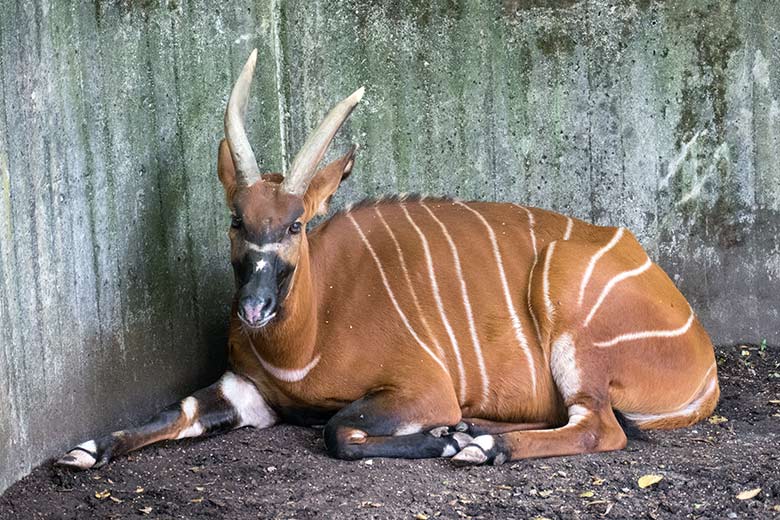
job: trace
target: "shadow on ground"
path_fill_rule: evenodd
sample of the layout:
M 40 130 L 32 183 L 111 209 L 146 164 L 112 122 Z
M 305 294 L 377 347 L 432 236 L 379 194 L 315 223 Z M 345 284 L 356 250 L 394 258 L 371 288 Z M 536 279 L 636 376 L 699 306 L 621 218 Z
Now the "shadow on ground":
M 43 464 L 0 497 L 0 519 L 55 518 L 419 518 L 717 518 L 780 518 L 780 350 L 769 347 L 719 347 L 718 352 L 722 397 L 715 419 L 681 431 L 650 432 L 648 441 L 633 441 L 623 452 L 508 463 L 499 467 L 455 468 L 446 460 L 415 461 L 382 459 L 347 462 L 327 459 L 319 431 L 284 425 L 263 431 L 245 429 L 209 439 L 162 444 L 120 459 L 99 470 L 77 473 Z M 641 490 L 636 479 L 646 474 L 663 475 L 663 481 Z M 738 500 L 737 493 L 761 487 L 761 491 L 752 499 Z

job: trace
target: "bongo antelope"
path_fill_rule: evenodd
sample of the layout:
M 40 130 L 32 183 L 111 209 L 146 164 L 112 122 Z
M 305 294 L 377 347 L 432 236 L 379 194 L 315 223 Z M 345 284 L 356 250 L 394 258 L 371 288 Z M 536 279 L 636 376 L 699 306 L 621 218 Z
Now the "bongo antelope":
M 243 126 L 256 55 L 253 51 L 232 91 L 225 114 L 225 137 L 218 149 L 218 173 L 232 217 L 229 233 L 236 288 L 229 333 L 229 370 L 218 381 L 169 407 L 145 424 L 87 441 L 65 454 L 58 463 L 82 469 L 99 466 L 120 455 L 157 441 L 207 435 L 247 426 L 265 428 L 280 422 L 324 426 L 325 449 L 333 456 L 346 459 L 369 457 L 450 457 L 459 464 L 501 463 L 506 460 L 617 450 L 628 442 L 615 411 L 644 429 L 685 427 L 711 414 L 720 396 L 712 344 L 686 300 L 627 229 L 597 226 L 549 211 L 512 204 L 397 196 L 359 204 L 308 230 L 309 220 L 327 212 L 330 197 L 352 171 L 356 148 L 320 169 L 319 164 L 336 132 L 363 96 L 362 88 L 338 104 L 306 141 L 286 175 L 261 173 Z

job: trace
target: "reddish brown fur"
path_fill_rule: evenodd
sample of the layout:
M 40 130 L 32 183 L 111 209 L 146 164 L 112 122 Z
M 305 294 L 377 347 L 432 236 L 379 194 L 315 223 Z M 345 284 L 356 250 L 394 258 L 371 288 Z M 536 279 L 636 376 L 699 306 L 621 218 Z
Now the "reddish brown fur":
M 515 457 L 620 448 L 626 442 L 610 409 L 646 414 L 670 412 L 687 404 L 714 361 L 711 343 L 696 319 L 690 331 L 677 338 L 635 340 L 606 349 L 589 345 L 625 333 L 651 329 L 674 329 L 685 323 L 690 311 L 686 301 L 658 266 L 616 286 L 586 330 L 581 322 L 606 283 L 616 274 L 640 266 L 647 256 L 630 232 L 598 263 L 586 290 L 582 309 L 576 305 L 578 288 L 589 258 L 614 236 L 616 228 L 602 228 L 576 220 L 570 240 L 562 241 L 568 220 L 559 214 L 529 208 L 535 220 L 537 259 L 534 255 L 528 210 L 511 204 L 468 203 L 486 218 L 496 233 L 506 275 L 537 370 L 538 389 L 535 394 L 529 384 L 527 364 L 515 339 L 507 307 L 499 294 L 499 274 L 483 224 L 457 202 L 382 202 L 339 214 L 316 229 L 303 241 L 295 289 L 286 302 L 295 317 L 255 334 L 254 347 L 270 364 L 291 369 L 305 365 L 318 353 L 322 361 L 302 382 L 284 383 L 266 374 L 252 354 L 248 337 L 234 318 L 231 334 L 231 363 L 235 370 L 251 378 L 274 407 L 337 409 L 379 388 L 397 388 L 398 406 L 386 412 L 408 415 L 397 419 L 430 427 L 457 422 L 462 416 L 505 422 L 564 424 L 568 405 L 580 402 L 597 413 L 577 427 L 596 436 L 593 447 L 587 442 L 565 447 L 573 439 L 568 433 L 537 432 L 510 442 Z M 576 336 L 577 362 L 583 383 L 576 397 L 564 403 L 552 378 L 548 364 L 552 339 L 566 331 Z M 454 265 L 445 237 L 423 204 L 445 224 L 458 247 L 490 382 L 490 400 L 480 400 L 478 370 Z M 434 260 L 439 289 L 460 348 L 468 386 L 465 401 L 460 404 L 456 357 L 436 308 L 421 240 L 404 214 L 403 207 L 426 236 Z M 443 347 L 448 375 L 411 339 L 383 286 L 377 268 L 349 218 L 356 221 L 379 257 L 396 297 L 413 328 L 429 346 L 437 342 Z M 688 425 L 709 414 L 717 401 L 717 391 L 691 415 L 645 422 L 644 426 L 673 427 Z M 541 281 L 549 243 L 559 241 L 549 274 L 549 287 L 555 313 L 546 313 Z M 419 316 L 392 240 L 381 219 L 391 228 L 401 248 L 427 323 Z M 536 259 L 530 305 L 526 298 L 529 275 Z M 535 310 L 542 342 L 537 341 L 531 310 Z M 418 396 L 433 395 L 437 398 L 421 402 Z M 540 435 L 540 444 L 528 440 Z

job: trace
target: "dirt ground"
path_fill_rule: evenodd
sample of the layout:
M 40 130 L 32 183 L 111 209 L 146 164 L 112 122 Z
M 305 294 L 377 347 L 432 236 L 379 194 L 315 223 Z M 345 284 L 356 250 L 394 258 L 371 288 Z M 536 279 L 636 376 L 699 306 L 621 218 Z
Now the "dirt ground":
M 497 467 L 454 468 L 446 459 L 417 461 L 382 459 L 347 462 L 330 459 L 325 455 L 320 431 L 284 425 L 263 431 L 247 429 L 208 439 L 162 444 L 115 461 L 101 469 L 78 473 L 43 464 L 0 497 L 0 519 L 71 518 L 445 518 L 765 518 L 780 517 L 780 349 L 757 346 L 718 347 L 722 398 L 714 419 L 686 430 L 650 433 L 648 441 L 632 441 L 623 452 L 513 462 Z M 647 473 L 663 476 L 661 481 L 647 488 L 639 488 L 638 479 Z M 756 497 L 739 500 L 738 493 L 761 488 Z

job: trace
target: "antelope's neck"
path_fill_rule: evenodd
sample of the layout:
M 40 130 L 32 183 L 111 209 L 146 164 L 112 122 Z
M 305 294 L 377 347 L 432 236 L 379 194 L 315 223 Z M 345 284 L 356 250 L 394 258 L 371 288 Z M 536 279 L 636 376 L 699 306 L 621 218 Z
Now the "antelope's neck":
M 277 322 L 249 337 L 250 344 L 263 367 L 279 379 L 295 380 L 300 371 L 312 368 L 319 356 L 315 348 L 317 328 L 316 303 L 313 287 L 312 272 L 308 252 L 303 250 L 292 280 L 290 289 L 283 305 L 282 315 Z

